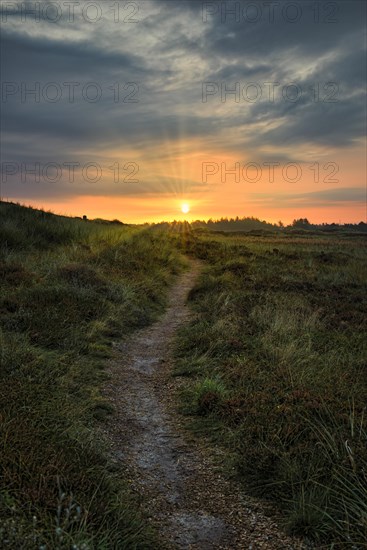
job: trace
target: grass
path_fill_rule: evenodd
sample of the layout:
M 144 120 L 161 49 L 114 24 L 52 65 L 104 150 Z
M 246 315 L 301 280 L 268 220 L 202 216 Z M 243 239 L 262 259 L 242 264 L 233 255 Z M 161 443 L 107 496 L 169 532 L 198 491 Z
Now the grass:
M 0 419 L 1 433 L 0 546 L 4 548 L 63 548 L 67 549 L 148 548 L 157 547 L 156 536 L 140 514 L 138 497 L 130 492 L 128 479 L 110 463 L 101 422 L 111 413 L 111 406 L 101 397 L 100 388 L 105 379 L 104 360 L 111 355 L 111 342 L 153 321 L 164 309 L 167 290 L 174 277 L 183 267 L 183 260 L 167 233 L 119 225 L 110 225 L 60 217 L 8 203 L 0 203 L 0 324 Z
M 128 477 L 110 461 L 102 423 L 114 411 L 99 391 L 106 378 L 103 365 L 110 355 L 112 341 L 152 322 L 164 310 L 168 287 L 184 265 L 182 252 L 205 260 L 203 275 L 189 297 L 195 315 L 192 322 L 181 330 L 177 340 L 175 375 L 187 378 L 180 405 L 195 432 L 209 436 L 225 450 L 227 471 L 235 474 L 246 490 L 278 503 L 288 531 L 315 540 L 318 548 L 363 548 L 367 533 L 366 327 L 366 238 L 356 234 L 287 231 L 252 235 L 222 235 L 193 229 L 186 223 L 143 228 L 65 218 L 7 203 L 0 203 L 0 476 L 0 546 L 6 548 L 70 549 L 151 548 L 163 546 L 140 512 L 139 497 L 130 491 Z
M 195 314 L 193 322 L 181 330 L 176 347 L 176 375 L 188 377 L 181 399 L 181 409 L 189 418 L 191 427 L 199 434 L 208 435 L 226 450 L 228 472 L 234 471 L 247 490 L 277 503 L 284 513 L 284 521 L 289 532 L 313 539 L 319 547 L 364 547 L 367 533 L 367 508 L 366 349 L 365 311 L 367 303 L 366 240 L 360 236 L 319 234 L 303 236 L 284 233 L 264 236 L 225 236 L 193 232 L 179 241 L 183 249 L 206 262 L 206 267 L 199 282 L 189 296 Z

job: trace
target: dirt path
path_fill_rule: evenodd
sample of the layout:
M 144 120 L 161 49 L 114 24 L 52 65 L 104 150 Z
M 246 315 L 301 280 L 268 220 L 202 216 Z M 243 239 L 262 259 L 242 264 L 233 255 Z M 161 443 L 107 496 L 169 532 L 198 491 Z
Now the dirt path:
M 143 497 L 149 518 L 157 527 L 168 548 L 203 549 L 282 549 L 303 548 L 298 541 L 287 538 L 279 529 L 275 521 L 266 514 L 264 505 L 249 497 L 242 495 L 237 487 L 223 478 L 206 451 L 184 434 L 182 420 L 175 411 L 173 401 L 176 388 L 179 383 L 170 377 L 172 361 L 172 341 L 178 327 L 189 320 L 190 312 L 186 304 L 187 294 L 193 286 L 201 268 L 199 262 L 191 261 L 191 269 L 183 274 L 171 290 L 168 308 L 164 316 L 151 326 L 141 330 L 116 346 L 116 353 L 110 367 L 111 378 L 104 393 L 115 404 L 116 412 L 108 427 L 108 434 L 111 440 L 111 448 L 115 461 L 121 461 L 125 470 L 127 465 L 134 487 Z

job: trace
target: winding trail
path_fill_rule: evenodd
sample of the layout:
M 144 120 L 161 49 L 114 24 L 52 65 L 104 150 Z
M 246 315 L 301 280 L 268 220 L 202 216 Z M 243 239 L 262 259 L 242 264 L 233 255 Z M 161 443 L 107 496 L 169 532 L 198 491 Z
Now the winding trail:
M 261 549 L 277 550 L 305 548 L 300 541 L 288 537 L 280 531 L 274 516 L 261 502 L 242 494 L 238 487 L 224 478 L 210 455 L 215 454 L 220 460 L 220 449 L 211 449 L 210 454 L 204 444 L 198 443 L 183 429 L 183 420 L 175 410 L 177 389 L 181 381 L 171 378 L 172 356 L 172 344 L 177 328 L 189 320 L 191 314 L 186 302 L 188 293 L 195 283 L 201 269 L 200 262 L 190 260 L 190 269 L 180 277 L 170 291 L 169 303 L 165 314 L 152 325 L 137 332 L 115 346 L 115 355 L 109 367 L 110 378 L 103 394 L 114 404 L 116 412 L 107 425 L 107 434 L 110 438 L 112 458 L 129 472 L 133 487 L 142 497 L 149 520 L 156 526 L 166 546 L 173 549 Z

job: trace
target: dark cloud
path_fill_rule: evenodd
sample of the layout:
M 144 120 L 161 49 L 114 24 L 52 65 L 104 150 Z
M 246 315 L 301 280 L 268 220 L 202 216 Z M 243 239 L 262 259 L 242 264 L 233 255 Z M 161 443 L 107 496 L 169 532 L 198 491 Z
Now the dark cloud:
M 357 139 L 362 138 L 365 134 L 365 121 L 363 115 L 365 111 L 365 105 L 364 98 L 360 97 L 352 102 L 348 101 L 340 101 L 334 104 L 309 104 L 303 109 L 294 110 L 294 116 L 288 117 L 286 122 L 280 127 L 261 133 L 261 137 L 258 138 L 261 143 L 267 142 L 268 143 L 280 142 L 286 145 L 305 143 L 321 144 L 332 146 L 344 146 L 353 144 Z
M 283 55 L 291 58 L 295 53 L 309 57 L 335 48 L 346 35 L 359 31 L 363 33 L 366 19 L 366 3 L 362 0 L 342 1 L 330 2 L 326 1 L 315 3 L 304 0 L 293 2 L 286 0 L 268 3 L 240 1 L 186 2 L 175 2 L 174 10 L 192 10 L 197 18 L 200 14 L 208 52 L 216 53 L 219 57 L 236 58 L 244 55 L 257 57 Z M 165 1 L 161 3 L 168 9 L 173 7 L 173 2 Z
M 56 40 L 48 37 L 35 37 L 30 35 L 11 32 L 4 30 L 1 35 L 1 63 L 3 80 L 41 80 L 49 82 L 54 79 L 58 82 L 65 78 L 72 79 L 93 79 L 99 79 L 114 76 L 125 76 L 137 78 L 143 78 L 152 73 L 144 59 L 130 52 L 113 51 L 85 40 L 73 41 Z M 166 75 L 166 71 L 162 67 L 161 76 Z
M 361 0 L 322 2 L 297 1 L 301 16 L 297 22 L 289 22 L 295 13 L 285 0 L 274 3 L 274 21 L 270 20 L 269 9 L 262 1 L 259 21 L 251 22 L 255 15 L 254 7 L 247 12 L 248 2 L 215 1 L 207 3 L 196 0 L 156 0 L 139 3 L 141 22 L 136 26 L 117 25 L 108 20 L 94 26 L 78 18 L 72 25 L 63 17 L 55 25 L 46 20 L 36 23 L 20 21 L 19 11 L 10 14 L 1 34 L 1 67 L 3 83 L 12 82 L 32 88 L 37 81 L 43 87 L 51 81 L 62 87 L 62 98 L 54 103 L 41 96 L 38 103 L 31 96 L 22 103 L 20 90 L 2 102 L 2 160 L 18 162 L 36 160 L 60 162 L 71 159 L 89 160 L 112 150 L 121 150 L 121 156 L 134 148 L 149 161 L 161 148 L 163 157 L 167 157 L 180 141 L 200 138 L 209 148 L 226 150 L 238 154 L 243 151 L 257 160 L 269 159 L 268 150 L 278 149 L 280 159 L 302 161 L 302 148 L 307 155 L 310 147 L 349 148 L 365 135 L 365 107 L 366 59 L 363 33 L 366 21 L 366 3 Z M 257 101 L 222 102 L 219 93 L 202 103 L 202 84 L 209 81 L 230 87 L 238 81 L 242 87 L 254 81 L 264 88 L 264 82 L 279 82 L 274 102 L 265 95 Z M 111 84 L 135 83 L 138 88 L 138 103 L 115 101 Z M 102 96 L 97 102 L 86 101 L 80 90 L 90 81 L 100 85 Z M 303 91 L 297 102 L 285 100 L 281 94 L 282 87 L 294 81 Z M 324 85 L 332 81 L 337 88 L 336 102 L 325 101 Z M 73 103 L 64 82 L 78 82 Z M 240 7 L 240 22 L 226 11 L 235 5 Z M 315 102 L 314 93 L 315 85 L 321 85 L 321 98 Z M 169 185 L 165 181 L 165 187 L 153 186 L 157 194 Z M 319 20 L 315 21 L 315 5 L 319 6 Z M 57 193 L 42 187 L 42 192 Z M 130 90 L 121 89 L 122 97 Z

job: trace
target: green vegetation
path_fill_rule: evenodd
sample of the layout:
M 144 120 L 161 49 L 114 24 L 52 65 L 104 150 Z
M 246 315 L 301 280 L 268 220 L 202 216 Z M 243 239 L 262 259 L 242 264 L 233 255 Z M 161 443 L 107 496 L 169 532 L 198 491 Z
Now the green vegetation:
M 163 311 L 167 288 L 173 277 L 183 266 L 182 258 L 165 234 L 158 230 L 133 228 L 119 224 L 105 224 L 65 218 L 7 203 L 0 203 L 0 418 L 1 436 L 0 459 L 0 547 L 5 548 L 55 548 L 64 549 L 151 548 L 155 546 L 154 536 L 138 512 L 136 497 L 130 494 L 127 480 L 108 463 L 106 446 L 100 423 L 111 411 L 111 407 L 101 396 L 99 389 L 104 380 L 103 359 L 111 355 L 111 341 L 151 322 Z
M 210 225 L 163 224 L 153 227 L 132 227 L 117 223 L 65 218 L 7 203 L 0 203 L 0 476 L 0 546 L 6 548 L 70 549 L 153 548 L 160 545 L 141 515 L 138 497 L 129 491 L 129 480 L 109 461 L 102 423 L 111 412 L 111 405 L 103 399 L 99 390 L 106 378 L 104 363 L 112 355 L 112 341 L 152 322 L 164 310 L 168 286 L 184 265 L 182 252 L 204 260 L 203 275 L 189 296 L 196 317 L 179 332 L 175 375 L 187 377 L 180 406 L 197 433 L 208 435 L 225 450 L 228 470 L 239 478 L 246 489 L 279 503 L 289 531 L 317 540 L 317 546 L 362 548 L 367 534 L 366 328 L 365 324 L 367 273 L 365 237 L 356 230 L 323 233 L 319 228 L 259 228 L 258 220 L 240 221 L 250 229 L 251 234 L 209 233 Z
M 367 399 L 366 367 L 367 243 L 364 236 L 280 233 L 259 237 L 189 232 L 188 228 L 177 242 L 187 252 L 205 261 L 204 272 L 189 298 L 195 313 L 194 321 L 181 330 L 177 343 L 176 375 L 188 377 L 182 395 L 181 408 L 189 417 L 189 424 L 199 434 L 208 435 L 226 450 L 228 472 L 234 472 L 248 490 L 276 502 L 284 512 L 285 521 L 290 532 L 309 537 L 328 547 L 364 547 L 367 533 L 367 448 L 366 405 Z

